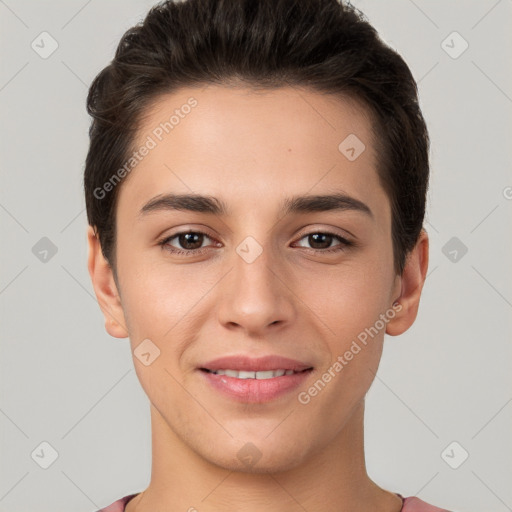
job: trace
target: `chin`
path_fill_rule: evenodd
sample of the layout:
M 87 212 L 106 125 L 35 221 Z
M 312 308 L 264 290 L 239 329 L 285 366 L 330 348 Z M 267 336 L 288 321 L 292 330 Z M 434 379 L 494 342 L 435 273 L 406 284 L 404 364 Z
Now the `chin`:
M 234 439 L 232 444 L 224 447 L 217 445 L 215 451 L 211 451 L 211 445 L 208 451 L 199 452 L 199 455 L 212 464 L 224 469 L 239 473 L 254 474 L 264 474 L 285 472 L 291 470 L 300 465 L 306 455 L 306 448 L 302 448 L 298 443 L 285 443 L 277 437 L 274 442 L 258 439 L 241 443 L 239 439 Z

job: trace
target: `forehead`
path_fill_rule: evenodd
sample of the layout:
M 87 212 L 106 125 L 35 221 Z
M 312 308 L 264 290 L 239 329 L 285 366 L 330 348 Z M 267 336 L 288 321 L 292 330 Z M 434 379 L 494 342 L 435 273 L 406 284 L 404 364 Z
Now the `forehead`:
M 261 207 L 274 201 L 281 203 L 282 198 L 307 193 L 344 192 L 356 198 L 375 203 L 377 214 L 386 214 L 386 198 L 378 180 L 371 119 L 366 108 L 355 101 L 293 87 L 259 91 L 249 88 L 210 85 L 202 88 L 185 88 L 159 97 L 145 110 L 133 148 L 151 147 L 129 175 L 119 199 L 125 204 L 142 206 L 142 201 L 163 193 L 200 193 L 222 198 L 228 205 Z

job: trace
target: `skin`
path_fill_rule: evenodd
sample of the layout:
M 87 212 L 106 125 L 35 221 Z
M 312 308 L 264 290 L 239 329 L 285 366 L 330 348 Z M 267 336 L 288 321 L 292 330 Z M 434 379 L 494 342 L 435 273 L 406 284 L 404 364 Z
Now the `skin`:
M 161 352 L 149 367 L 132 357 L 138 378 L 151 403 L 152 443 L 152 473 L 149 487 L 127 505 L 127 512 L 172 511 L 241 511 L 401 511 L 400 497 L 374 483 L 366 473 L 363 440 L 364 399 L 379 365 L 385 333 L 394 336 L 404 333 L 415 321 L 428 265 L 428 236 L 423 230 L 401 276 L 394 274 L 390 203 L 377 177 L 370 119 L 360 105 L 305 89 L 287 87 L 259 93 L 248 88 L 213 85 L 199 89 L 186 88 L 159 98 L 149 109 L 137 137 L 141 144 L 157 125 L 193 96 L 199 104 L 139 163 L 121 186 L 117 212 L 117 281 L 103 256 L 93 229 L 88 228 L 89 270 L 108 333 L 117 338 L 129 337 L 132 351 L 148 337 Z M 207 386 L 197 366 L 216 357 L 242 353 L 254 356 L 277 354 L 310 363 L 314 368 L 305 385 L 271 402 L 254 404 L 235 402 Z M 369 205 L 374 217 L 353 210 L 313 212 L 281 216 L 279 208 L 285 197 L 302 194 L 324 194 L 341 191 Z M 307 405 L 298 402 L 298 392 L 308 389 L 361 334 L 397 301 L 402 308 Z M 211 195 L 225 201 L 230 211 L 223 217 L 203 213 L 169 210 L 139 215 L 142 206 L 157 195 L 171 192 Z M 204 253 L 192 256 L 175 255 L 158 244 L 161 239 L 188 230 L 208 232 L 195 246 L 175 238 L 168 244 L 183 251 L 202 246 Z M 355 134 L 367 147 L 355 161 L 349 161 L 337 147 L 350 134 Z M 262 248 L 262 254 L 249 265 L 235 250 L 247 236 L 252 236 Z M 330 254 L 320 251 L 341 246 L 336 237 L 317 244 L 307 234 L 333 232 L 358 244 Z M 246 443 L 254 443 L 262 457 L 252 466 L 244 465 L 236 454 Z

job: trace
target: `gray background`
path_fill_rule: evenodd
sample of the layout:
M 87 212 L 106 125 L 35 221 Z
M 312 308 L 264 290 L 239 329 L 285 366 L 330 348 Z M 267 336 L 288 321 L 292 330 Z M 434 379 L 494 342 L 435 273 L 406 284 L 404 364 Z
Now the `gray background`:
M 0 0 L 1 67 L 0 72 L 1 163 L 0 214 L 2 248 L 0 255 L 1 402 L 0 406 L 1 454 L 0 510 L 4 512 L 89 512 L 130 493 L 142 490 L 149 482 L 151 461 L 149 407 L 134 372 L 128 341 L 111 338 L 106 334 L 87 271 L 86 222 L 82 192 L 82 171 L 88 143 L 85 99 L 89 83 L 111 58 L 122 33 L 145 15 L 153 0 L 70 1 Z M 367 398 L 366 443 L 368 473 L 381 486 L 404 495 L 416 495 L 428 502 L 461 512 L 512 510 L 512 384 L 511 380 L 512 274 L 512 176 L 511 172 L 512 54 L 511 33 L 512 1 L 368 0 L 352 2 L 363 10 L 385 40 L 403 55 L 419 84 L 421 102 L 432 139 L 432 174 L 426 226 L 431 241 L 430 266 L 417 322 L 401 337 L 387 337 L 381 367 Z M 30 45 L 46 30 L 60 46 L 45 60 Z M 462 42 L 449 35 L 456 30 L 470 45 L 457 59 L 444 51 L 459 52 Z M 51 454 L 40 442 L 47 441 L 59 456 L 47 470 L 40 467 Z M 42 252 L 48 245 L 45 236 L 58 248 L 56 254 Z M 464 449 L 470 455 L 462 464 Z

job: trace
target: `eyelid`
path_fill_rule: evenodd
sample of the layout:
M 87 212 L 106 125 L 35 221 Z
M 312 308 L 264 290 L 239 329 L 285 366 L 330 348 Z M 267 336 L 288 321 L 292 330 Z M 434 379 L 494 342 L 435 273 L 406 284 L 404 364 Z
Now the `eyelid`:
M 345 230 L 341 230 L 343 233 L 339 233 L 337 230 L 341 228 L 327 227 L 329 228 L 323 227 L 313 226 L 300 231 L 296 236 L 297 239 L 301 239 L 305 236 L 318 233 L 327 234 L 333 236 L 338 237 L 348 244 L 354 244 L 355 246 L 355 241 L 350 236 L 354 237 L 353 235 Z M 349 236 L 346 236 L 345 233 L 347 233 Z

